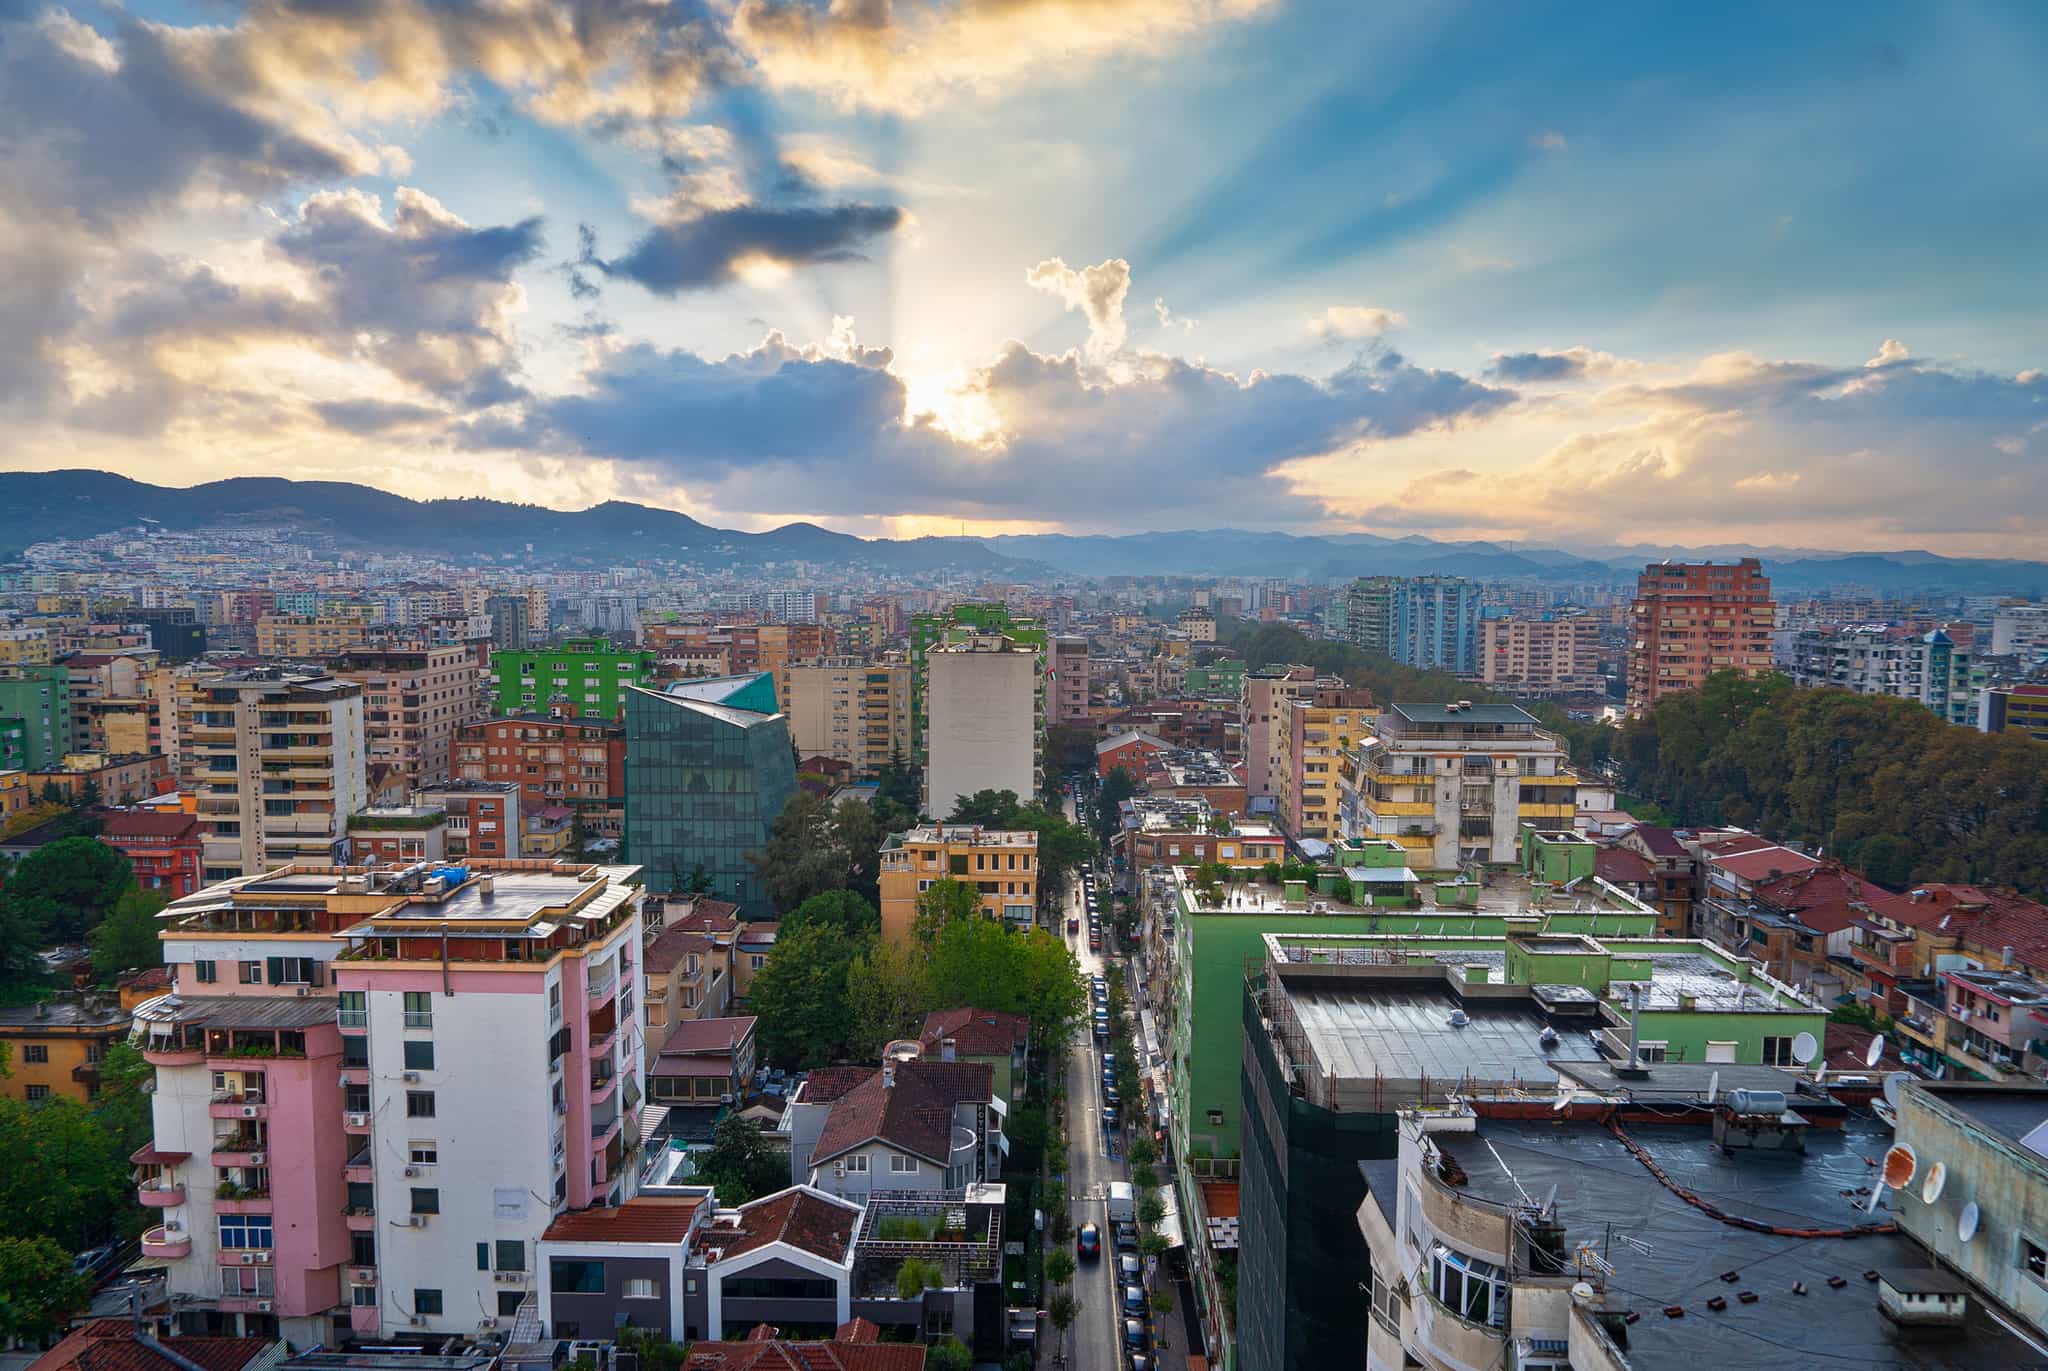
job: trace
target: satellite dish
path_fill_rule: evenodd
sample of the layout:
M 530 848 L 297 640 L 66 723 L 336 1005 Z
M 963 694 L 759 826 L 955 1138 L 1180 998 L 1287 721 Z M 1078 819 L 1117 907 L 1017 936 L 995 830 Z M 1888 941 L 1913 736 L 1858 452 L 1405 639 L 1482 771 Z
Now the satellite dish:
M 1931 1206 L 1937 1202 L 1945 1187 L 1947 1176 L 1947 1169 L 1944 1162 L 1936 1162 L 1930 1169 L 1921 1193 L 1922 1202 Z
M 1973 1201 L 1966 1204 L 1959 1219 L 1957 1234 L 1959 1242 L 1966 1244 L 1970 1243 L 1976 1235 L 1980 1224 L 1981 1214 L 1978 1204 Z
M 1819 1051 L 1819 1042 L 1811 1032 L 1801 1032 L 1795 1036 L 1792 1046 L 1793 1059 L 1803 1064 L 1811 1063 Z
M 1899 1098 L 1904 1085 L 1913 1079 L 1909 1072 L 1892 1072 L 1883 1079 L 1882 1093 L 1886 1103 L 1896 1110 Z
M 1873 1037 L 1866 1050 L 1864 1056 L 1866 1066 L 1875 1067 L 1883 1057 L 1887 1042 L 1882 1034 Z
M 1583 1302 L 1592 1300 L 1596 1293 L 1595 1289 L 1589 1282 L 1575 1282 L 1570 1292 L 1574 1299 Z
M 1886 1152 L 1883 1163 L 1883 1176 L 1886 1184 L 1894 1188 L 1902 1188 L 1913 1179 L 1918 1170 L 1917 1155 L 1909 1143 L 1897 1143 Z
M 1718 1095 L 1718 1089 L 1719 1073 L 1716 1071 L 1711 1074 L 1706 1103 L 1710 1105 L 1714 1104 Z
M 1574 1090 L 1572 1084 L 1567 1080 L 1561 1080 L 1559 1097 L 1552 1107 L 1553 1112 L 1561 1112 L 1571 1104 L 1574 1096 Z

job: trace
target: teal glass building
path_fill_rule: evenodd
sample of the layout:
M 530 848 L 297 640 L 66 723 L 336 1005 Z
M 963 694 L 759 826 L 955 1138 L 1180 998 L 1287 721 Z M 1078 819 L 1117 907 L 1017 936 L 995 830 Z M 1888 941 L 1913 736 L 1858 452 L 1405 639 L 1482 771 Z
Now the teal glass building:
M 749 858 L 766 847 L 771 827 L 797 789 L 794 754 L 785 716 L 775 711 L 771 673 L 681 683 L 667 692 L 635 687 L 625 691 L 626 759 L 625 859 L 641 866 L 650 892 L 682 891 L 701 864 L 715 898 L 736 902 L 746 918 L 771 918 L 776 912 Z

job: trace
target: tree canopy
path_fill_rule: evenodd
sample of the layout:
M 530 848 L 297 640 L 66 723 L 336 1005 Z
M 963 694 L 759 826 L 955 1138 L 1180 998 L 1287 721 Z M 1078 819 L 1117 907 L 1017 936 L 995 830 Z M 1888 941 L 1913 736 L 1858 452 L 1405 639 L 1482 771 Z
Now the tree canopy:
M 1137 793 L 1138 787 L 1136 779 L 1126 767 L 1114 766 L 1104 777 L 1095 794 L 1091 818 L 1094 835 L 1100 843 L 1107 845 L 1116 832 L 1121 821 L 1120 804 Z
M 807 926 L 820 925 L 837 928 L 856 938 L 871 938 L 879 932 L 880 917 L 874 905 L 854 890 L 843 888 L 825 891 L 810 897 L 782 917 L 779 937 Z
M 0 897 L 39 930 L 41 938 L 50 941 L 76 941 L 101 921 L 132 881 L 132 867 L 125 854 L 96 838 L 78 835 L 55 840 L 40 847 L 16 864 Z
M 953 823 L 978 824 L 984 827 L 1001 829 L 1011 827 L 1023 804 L 1014 790 L 983 789 L 971 795 L 958 797 L 946 822 Z
M 157 915 L 169 902 L 167 897 L 160 892 L 130 888 L 119 897 L 109 915 L 88 933 L 94 977 L 100 985 L 112 985 L 123 971 L 154 968 L 163 965 Z
M 33 1345 L 64 1330 L 71 1316 L 85 1307 L 91 1296 L 89 1281 L 74 1272 L 68 1251 L 46 1237 L 0 1237 L 0 1347 L 25 1342 Z
M 710 1146 L 703 1155 L 697 1168 L 701 1179 L 715 1188 L 721 1205 L 737 1205 L 787 1187 L 790 1175 L 788 1157 L 771 1145 L 756 1124 L 736 1114 L 730 1114 L 717 1124 Z
M 814 924 L 778 934 L 774 949 L 749 989 L 751 1006 L 759 1018 L 762 1047 L 770 1060 L 781 1066 L 800 1070 L 827 1063 L 838 1057 L 848 1030 L 847 984 L 849 967 L 864 949 L 862 942 L 834 925 Z

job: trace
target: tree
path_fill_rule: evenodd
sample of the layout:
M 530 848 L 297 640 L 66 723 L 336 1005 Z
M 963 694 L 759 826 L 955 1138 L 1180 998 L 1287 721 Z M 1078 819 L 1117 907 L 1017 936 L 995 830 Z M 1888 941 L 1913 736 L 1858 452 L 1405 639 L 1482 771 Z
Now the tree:
M 934 1008 L 974 1007 L 1023 1014 L 1030 1020 L 1034 1042 L 1050 1049 L 1064 1043 L 1085 1013 L 1087 989 L 1076 959 L 1061 939 L 1042 929 L 1015 932 L 996 922 L 979 916 L 946 922 L 932 938 L 927 974 Z
M 1077 1318 L 1080 1306 L 1076 1298 L 1070 1290 L 1062 1289 L 1054 1293 L 1047 1306 L 1048 1315 L 1063 1345 L 1066 1336 Z
M 1155 1225 L 1161 1221 L 1164 1215 L 1164 1204 L 1156 1192 L 1145 1194 L 1138 1206 L 1138 1215 L 1141 1221 L 1148 1225 Z
M 132 882 L 132 866 L 124 854 L 100 840 L 82 835 L 62 838 L 42 846 L 21 861 L 11 875 L 4 898 L 35 921 L 45 939 L 75 942 L 100 921 Z
M 1071 874 L 1098 857 L 1101 849 L 1092 834 L 1083 826 L 1069 821 L 1056 809 L 1028 807 L 1018 812 L 1014 823 L 1037 834 L 1038 899 L 1042 907 L 1052 907 L 1062 900 Z
M 778 936 L 809 926 L 820 925 L 837 928 L 856 939 L 867 940 L 877 935 L 880 927 L 879 914 L 870 902 L 851 889 L 833 889 L 812 896 L 783 916 Z
M 696 895 L 709 894 L 713 888 L 713 880 L 705 864 L 700 861 L 694 864 L 681 883 L 681 893 Z
M 737 1205 L 784 1188 L 791 1182 L 788 1157 L 771 1145 L 752 1121 L 731 1113 L 718 1123 L 711 1143 L 698 1164 L 699 1175 L 715 1189 L 721 1204 Z
M 1154 1291 L 1151 1296 L 1151 1305 L 1154 1311 L 1161 1314 L 1171 1314 L 1175 1307 L 1173 1298 L 1169 1289 L 1163 1287 Z
M 789 800 L 772 826 L 766 849 L 749 856 L 775 908 L 782 912 L 792 911 L 813 895 L 848 885 L 848 861 L 834 837 L 830 804 L 821 796 L 801 791 Z
M 984 789 L 969 796 L 959 797 L 946 821 L 950 823 L 976 824 L 988 828 L 1006 829 L 1014 826 L 1021 804 L 1016 791 Z
M 880 904 L 879 882 L 882 846 L 888 834 L 882 823 L 883 815 L 862 799 L 847 798 L 831 810 L 831 837 L 846 863 L 846 885 L 873 906 Z
M 1072 1253 L 1063 1245 L 1052 1250 L 1044 1259 L 1044 1275 L 1046 1280 L 1056 1286 L 1064 1286 L 1072 1280 L 1076 1270 L 1076 1260 Z
M 1140 1236 L 1138 1245 L 1141 1255 L 1163 1258 L 1169 1248 L 1168 1241 L 1164 1235 L 1155 1230 L 1145 1232 Z
M 156 1072 L 137 1047 L 125 1041 L 110 1044 L 100 1065 L 100 1091 L 95 1116 L 102 1129 L 112 1138 L 116 1155 L 124 1159 L 153 1138 L 151 1095 Z
M 1156 1145 L 1149 1136 L 1141 1135 L 1132 1141 L 1128 1153 L 1128 1160 L 1133 1167 L 1153 1165 L 1158 1159 L 1158 1151 Z
M 849 966 L 847 982 L 849 1049 L 856 1060 L 876 1059 L 882 1046 L 891 1040 L 916 1036 L 931 1005 L 924 956 L 907 944 L 875 942 Z
M 1099 843 L 1107 846 L 1121 824 L 1120 807 L 1122 802 L 1136 794 L 1138 787 L 1136 780 L 1128 769 L 1117 765 L 1107 773 L 1095 797 L 1093 820 L 1094 833 Z
M 931 1345 L 927 1350 L 926 1371 L 970 1371 L 974 1364 L 973 1357 L 969 1349 L 956 1338 L 949 1337 L 943 1342 Z
M 945 1280 L 943 1267 L 937 1261 L 914 1258 L 906 1258 L 899 1267 L 896 1279 L 897 1294 L 900 1299 L 916 1299 L 927 1289 L 942 1288 Z
M 48 1237 L 67 1251 L 79 1250 L 109 1235 L 134 1202 L 127 1153 L 86 1107 L 70 1099 L 54 1098 L 32 1106 L 20 1100 L 0 1099 L 0 1232 L 15 1237 Z
M 942 877 L 934 882 L 917 896 L 914 929 L 916 939 L 928 948 L 944 929 L 957 922 L 985 922 L 979 890 L 974 885 Z
M 154 968 L 163 965 L 157 915 L 170 901 L 159 891 L 146 891 L 132 886 L 119 899 L 105 919 L 88 933 L 94 975 L 100 985 L 112 985 L 125 970 Z
M 914 816 L 918 813 L 921 803 L 921 780 L 916 769 L 906 764 L 899 751 L 892 748 L 890 760 L 878 774 L 877 802 L 885 802 L 894 808 Z
M 23 1342 L 34 1345 L 64 1330 L 71 1316 L 84 1308 L 91 1298 L 90 1282 L 75 1272 L 66 1250 L 48 1237 L 0 1237 L 0 1348 Z
M 778 937 L 774 949 L 753 980 L 750 993 L 751 1007 L 759 1018 L 763 1050 L 776 1064 L 799 1070 L 831 1062 L 840 1052 L 848 1029 L 848 970 L 863 947 L 837 927 L 812 925 Z

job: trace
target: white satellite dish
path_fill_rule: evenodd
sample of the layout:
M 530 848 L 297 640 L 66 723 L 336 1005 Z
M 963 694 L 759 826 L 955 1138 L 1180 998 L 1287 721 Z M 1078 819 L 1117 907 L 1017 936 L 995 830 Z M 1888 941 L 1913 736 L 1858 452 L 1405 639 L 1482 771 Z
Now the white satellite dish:
M 1574 1096 L 1574 1086 L 1568 1079 L 1561 1079 L 1559 1097 L 1552 1107 L 1553 1112 L 1561 1112 L 1571 1104 Z
M 1803 1031 L 1795 1036 L 1792 1046 L 1792 1055 L 1794 1060 L 1802 1064 L 1809 1064 L 1814 1060 L 1819 1050 L 1819 1042 L 1812 1033 Z
M 1718 1093 L 1719 1072 L 1715 1071 L 1711 1075 L 1706 1101 L 1710 1106 L 1716 1102 Z
M 1958 1241 L 1964 1244 L 1970 1243 L 1977 1234 L 1981 1218 L 1981 1214 L 1978 1204 L 1973 1201 L 1966 1204 L 1960 1216 L 1957 1231 Z
M 1595 1289 L 1589 1282 L 1575 1282 L 1570 1292 L 1574 1299 L 1583 1302 L 1592 1300 L 1596 1293 Z
M 1882 1093 L 1886 1103 L 1896 1110 L 1898 1106 L 1898 1101 L 1904 1085 L 1913 1079 L 1910 1073 L 1901 1071 L 1887 1074 L 1883 1080 Z
M 1886 1041 L 1883 1035 L 1876 1035 L 1870 1042 L 1864 1055 L 1866 1066 L 1875 1067 L 1883 1057 L 1886 1046 Z
M 1937 1202 L 1943 1192 L 1948 1174 L 1945 1163 L 1936 1162 L 1930 1169 L 1922 1188 L 1921 1199 L 1923 1203 L 1931 1206 Z

